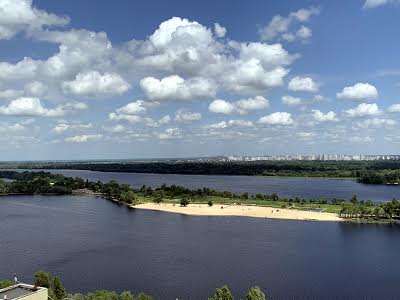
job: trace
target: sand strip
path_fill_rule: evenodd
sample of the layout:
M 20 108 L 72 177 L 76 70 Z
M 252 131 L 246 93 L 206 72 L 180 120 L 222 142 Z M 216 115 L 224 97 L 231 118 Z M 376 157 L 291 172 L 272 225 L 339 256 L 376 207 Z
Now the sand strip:
M 142 209 L 162 211 L 187 215 L 206 216 L 239 216 L 263 218 L 297 220 L 320 221 L 341 221 L 343 220 L 333 213 L 320 212 L 304 211 L 292 209 L 280 209 L 268 207 L 235 205 L 221 205 L 215 204 L 211 207 L 205 204 L 191 204 L 186 207 L 182 207 L 178 204 L 173 205 L 169 203 L 160 204 L 150 203 L 146 203 L 144 204 L 136 205 L 135 208 Z

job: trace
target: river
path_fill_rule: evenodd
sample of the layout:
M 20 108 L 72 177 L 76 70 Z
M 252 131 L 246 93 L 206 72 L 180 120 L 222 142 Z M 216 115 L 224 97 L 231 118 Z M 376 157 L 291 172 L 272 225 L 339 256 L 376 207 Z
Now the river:
M 99 289 L 143 291 L 160 299 L 207 299 L 216 287 L 228 284 L 238 300 L 251 286 L 258 285 L 273 299 L 394 299 L 398 297 L 398 272 L 400 268 L 400 228 L 395 225 L 362 225 L 343 223 L 273 220 L 239 217 L 209 217 L 187 216 L 162 212 L 129 209 L 100 198 L 89 196 L 6 196 L 0 197 L 0 278 L 10 278 L 15 271 L 21 281 L 32 282 L 32 274 L 39 269 L 61 276 L 68 292 L 85 292 Z
M 335 198 L 350 199 L 354 193 L 362 200 L 383 201 L 387 201 L 391 200 L 395 197 L 400 199 L 400 186 L 388 185 L 372 185 L 362 184 L 350 179 L 303 178 L 281 177 L 241 176 L 201 175 L 154 174 L 110 172 L 103 172 L 83 170 L 45 170 L 55 173 L 59 173 L 66 176 L 79 177 L 93 181 L 98 181 L 107 182 L 114 179 L 120 183 L 126 183 L 137 188 L 143 185 L 154 187 L 158 187 L 164 183 L 168 185 L 174 184 L 183 186 L 194 189 L 206 187 L 221 191 L 228 191 L 236 193 L 242 193 L 247 192 L 250 194 L 262 193 L 267 194 L 277 193 L 280 197 L 299 197 L 307 199 L 317 199 L 324 197 L 330 199 Z

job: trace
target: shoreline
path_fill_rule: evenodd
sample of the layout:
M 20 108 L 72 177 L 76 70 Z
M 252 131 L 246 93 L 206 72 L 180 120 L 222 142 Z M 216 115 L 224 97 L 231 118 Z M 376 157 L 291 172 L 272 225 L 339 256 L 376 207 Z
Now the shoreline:
M 270 207 L 235 205 L 221 205 L 215 204 L 211 207 L 206 204 L 190 204 L 186 207 L 183 207 L 178 204 L 164 203 L 160 204 L 150 203 L 144 203 L 129 207 L 146 210 L 160 211 L 179 214 L 199 216 L 228 216 L 249 217 L 271 219 L 299 220 L 306 221 L 341 222 L 346 221 L 339 217 L 335 213 L 317 212 L 288 209 L 279 209 Z

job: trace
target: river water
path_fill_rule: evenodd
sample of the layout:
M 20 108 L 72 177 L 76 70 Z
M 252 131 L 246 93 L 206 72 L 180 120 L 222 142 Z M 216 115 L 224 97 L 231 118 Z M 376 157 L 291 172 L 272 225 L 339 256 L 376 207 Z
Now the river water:
M 399 297 L 398 275 L 400 268 L 400 228 L 395 225 L 360 225 L 343 223 L 276 220 L 236 217 L 200 217 L 126 208 L 103 199 L 89 196 L 6 196 L 0 197 L 0 278 L 10 278 L 15 271 L 21 281 L 32 282 L 32 274 L 39 269 L 61 276 L 68 292 L 85 292 L 99 289 L 143 291 L 160 299 L 207 299 L 216 287 L 228 284 L 237 299 L 244 297 L 247 290 L 254 285 L 260 286 L 271 299 L 395 299 Z
M 335 198 L 350 199 L 354 193 L 362 200 L 383 201 L 387 201 L 391 200 L 395 197 L 400 199 L 400 186 L 386 185 L 369 185 L 358 183 L 354 180 L 344 179 L 304 178 L 276 177 L 246 176 L 195 175 L 159 174 L 126 173 L 114 172 L 102 172 L 82 170 L 45 170 L 55 173 L 59 173 L 66 176 L 79 177 L 95 181 L 100 181 L 107 182 L 113 179 L 121 183 L 126 183 L 137 188 L 143 185 L 154 187 L 158 187 L 164 183 L 168 185 L 174 184 L 183 186 L 194 189 L 206 187 L 221 191 L 228 191 L 236 193 L 242 193 L 247 192 L 250 194 L 262 193 L 267 194 L 277 193 L 280 197 L 298 197 L 309 199 L 317 199 L 324 197 L 330 199 Z

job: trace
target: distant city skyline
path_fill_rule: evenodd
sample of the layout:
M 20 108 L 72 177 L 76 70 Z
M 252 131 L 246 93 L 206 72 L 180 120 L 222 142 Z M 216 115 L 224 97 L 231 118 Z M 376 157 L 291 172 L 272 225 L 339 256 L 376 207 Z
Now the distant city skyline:
M 0 155 L 3 160 L 120 159 L 161 157 L 172 158 L 240 155 L 255 156 L 301 153 L 398 154 L 400 147 L 400 59 L 400 43 L 396 38 L 400 24 L 400 4 L 396 1 L 356 0 L 352 1 L 289 1 L 210 1 L 119 1 L 118 5 L 102 0 L 73 1 L 63 0 L 0 0 Z

